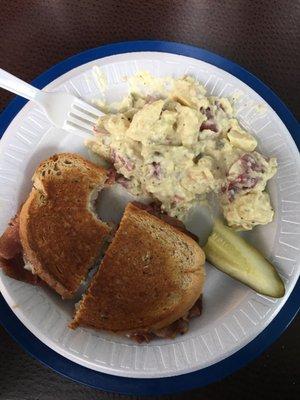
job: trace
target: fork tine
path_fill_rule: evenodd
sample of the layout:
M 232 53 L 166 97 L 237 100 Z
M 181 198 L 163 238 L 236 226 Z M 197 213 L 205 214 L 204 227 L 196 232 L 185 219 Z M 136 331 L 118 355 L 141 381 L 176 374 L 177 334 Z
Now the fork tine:
M 82 135 L 84 136 L 82 137 L 87 137 L 87 135 L 92 136 L 93 134 L 91 130 L 88 130 L 79 126 L 74 123 L 67 121 L 64 124 L 63 129 L 64 129 L 69 132 L 75 133 L 81 136 Z
M 93 125 L 89 123 L 85 122 L 80 119 L 75 117 L 75 116 L 68 115 L 68 117 L 66 123 L 67 124 L 71 123 L 76 125 L 80 127 L 78 128 L 82 128 L 92 132 Z
M 73 115 L 81 118 L 90 122 L 94 125 L 95 125 L 98 119 L 98 117 L 96 116 L 92 116 L 90 115 L 92 114 L 81 111 L 82 110 L 76 107 L 76 109 L 73 104 L 71 108 L 71 113 L 69 113 L 69 115 Z
M 81 109 L 86 111 L 92 114 L 98 116 L 96 117 L 100 117 L 104 115 L 101 111 L 96 108 L 85 102 L 80 99 L 77 98 L 74 103 L 77 106 L 81 108 Z
M 90 131 L 88 131 L 74 124 L 70 123 L 65 123 L 63 129 L 70 133 L 72 133 L 72 135 L 75 135 L 81 137 L 81 138 L 86 139 L 92 136 L 92 132 Z

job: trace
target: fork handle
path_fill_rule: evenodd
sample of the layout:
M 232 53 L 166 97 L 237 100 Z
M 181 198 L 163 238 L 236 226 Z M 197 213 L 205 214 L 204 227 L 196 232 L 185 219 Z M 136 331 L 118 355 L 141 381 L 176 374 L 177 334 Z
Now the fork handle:
M 1 87 L 5 89 L 29 100 L 34 100 L 36 96 L 40 91 L 41 90 L 37 89 L 31 85 L 18 78 L 6 71 L 0 68 L 0 87 Z

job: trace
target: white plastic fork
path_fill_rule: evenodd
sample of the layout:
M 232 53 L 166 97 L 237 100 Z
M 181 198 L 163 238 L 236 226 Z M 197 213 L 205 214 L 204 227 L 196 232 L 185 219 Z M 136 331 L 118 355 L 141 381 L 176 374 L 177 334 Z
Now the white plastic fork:
M 96 123 L 99 117 L 104 115 L 101 111 L 75 96 L 71 94 L 62 92 L 47 92 L 38 89 L 0 68 L 0 87 L 21 96 L 36 103 L 42 107 L 50 121 L 57 127 L 66 130 L 70 132 L 79 131 L 92 134 L 92 130 Z

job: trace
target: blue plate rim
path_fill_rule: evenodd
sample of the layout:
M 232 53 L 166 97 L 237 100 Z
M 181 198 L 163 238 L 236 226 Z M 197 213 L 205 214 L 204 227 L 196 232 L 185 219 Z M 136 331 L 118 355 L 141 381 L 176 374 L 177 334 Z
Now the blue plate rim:
M 190 373 L 173 377 L 149 379 L 139 378 L 128 378 L 111 375 L 91 370 L 67 359 L 50 349 L 32 334 L 13 313 L 1 295 L 0 297 L 0 322 L 10 335 L 29 353 L 41 362 L 64 376 L 89 386 L 106 391 L 135 395 L 160 395 L 180 392 L 204 386 L 222 379 L 245 365 L 264 351 L 289 325 L 299 310 L 300 304 L 300 281 L 298 280 L 286 303 L 278 314 L 268 326 L 253 340 L 237 352 L 223 360 L 204 369 Z M 141 40 L 115 43 L 106 45 L 85 51 L 62 61 L 43 73 L 32 82 L 37 88 L 42 88 L 56 78 L 74 68 L 91 61 L 112 55 L 133 52 L 150 51 L 163 52 L 177 54 L 202 60 L 218 67 L 230 73 L 245 83 L 258 93 L 275 111 L 290 132 L 298 148 L 300 144 L 299 124 L 291 112 L 272 90 L 261 81 L 249 72 L 235 63 L 206 50 L 189 45 L 180 43 L 163 41 Z M 14 117 L 26 103 L 26 100 L 16 97 L 9 104 L 0 117 L 0 138 Z

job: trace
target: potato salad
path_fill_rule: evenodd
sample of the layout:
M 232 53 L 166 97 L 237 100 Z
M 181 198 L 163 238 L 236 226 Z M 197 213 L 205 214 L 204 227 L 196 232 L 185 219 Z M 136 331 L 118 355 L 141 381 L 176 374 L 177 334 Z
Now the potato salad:
M 266 187 L 267 181 L 276 174 L 277 164 L 276 159 L 264 156 L 257 151 L 257 140 L 241 126 L 235 117 L 232 103 L 228 98 L 222 97 L 207 96 L 205 88 L 193 77 L 187 76 L 178 79 L 166 78 L 154 78 L 146 71 L 130 80 L 130 94 L 120 103 L 104 109 L 107 114 L 100 118 L 94 129 L 95 137 L 87 142 L 87 146 L 96 154 L 113 164 L 118 174 L 116 180 L 135 195 L 148 195 L 160 201 L 165 212 L 182 220 L 193 206 L 205 200 L 208 194 L 214 193 L 217 197 L 223 214 L 229 225 L 237 229 L 251 230 L 254 226 L 271 222 L 274 214 Z

